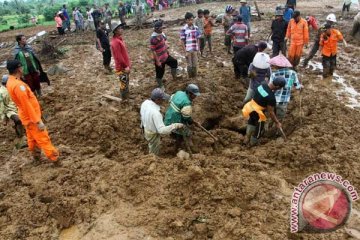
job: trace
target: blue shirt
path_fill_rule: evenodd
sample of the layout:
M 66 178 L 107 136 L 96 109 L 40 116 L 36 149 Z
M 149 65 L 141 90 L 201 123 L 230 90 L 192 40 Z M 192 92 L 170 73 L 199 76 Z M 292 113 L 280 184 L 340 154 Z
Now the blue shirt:
M 296 72 L 292 70 L 287 68 L 283 68 L 276 71 L 272 73 L 270 78 L 270 82 L 272 82 L 275 77 L 282 77 L 284 78 L 286 82 L 285 87 L 275 92 L 276 103 L 289 103 L 290 100 L 292 87 L 295 86 L 296 89 L 300 89 L 301 85 L 298 79 L 297 74 Z
M 64 7 L 62 10 L 63 14 L 67 21 L 68 20 L 70 19 L 66 9 Z
M 251 20 L 251 10 L 250 6 L 244 5 L 246 6 L 241 6 L 239 10 L 239 13 L 242 17 L 242 22 L 246 24 L 250 22 Z
M 294 12 L 292 8 L 286 8 L 284 12 L 283 19 L 287 22 L 289 22 L 291 19 L 293 15 L 293 11 Z

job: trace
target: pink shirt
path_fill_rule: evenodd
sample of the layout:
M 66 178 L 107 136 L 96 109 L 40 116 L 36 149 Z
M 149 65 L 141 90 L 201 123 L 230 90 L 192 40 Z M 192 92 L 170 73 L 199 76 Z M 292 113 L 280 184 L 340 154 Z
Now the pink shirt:
M 62 27 L 62 19 L 58 16 L 55 17 L 56 27 Z

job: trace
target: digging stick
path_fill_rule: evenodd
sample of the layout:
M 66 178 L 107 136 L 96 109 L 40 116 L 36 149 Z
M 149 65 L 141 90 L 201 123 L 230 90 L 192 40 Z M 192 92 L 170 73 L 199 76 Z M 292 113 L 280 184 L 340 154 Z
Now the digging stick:
M 202 124 L 196 123 L 195 125 L 197 126 L 206 133 L 212 138 L 216 141 L 218 141 L 218 139 L 212 134 L 201 125 Z
M 279 129 L 285 141 L 287 140 L 285 139 L 287 139 L 285 134 L 281 126 Z

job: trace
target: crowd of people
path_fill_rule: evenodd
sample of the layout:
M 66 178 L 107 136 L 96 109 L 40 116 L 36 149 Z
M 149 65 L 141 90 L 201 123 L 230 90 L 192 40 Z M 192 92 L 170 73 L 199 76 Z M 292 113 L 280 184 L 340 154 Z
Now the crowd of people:
M 303 18 L 300 11 L 296 8 L 296 1 L 288 1 L 285 8 L 277 7 L 269 30 L 272 42 L 272 46 L 264 40 L 250 45 L 251 33 L 251 8 L 245 0 L 240 0 L 241 5 L 238 11 L 232 6 L 226 6 L 221 22 L 224 32 L 224 43 L 227 53 L 233 54 L 232 58 L 235 79 L 241 79 L 248 87 L 243 103 L 242 111 L 244 118 L 248 119 L 244 144 L 251 146 L 258 144 L 258 140 L 264 133 L 265 125 L 271 126 L 274 124 L 282 133 L 282 122 L 286 114 L 293 86 L 301 92 L 303 86 L 297 74 L 297 67 L 303 54 L 303 48 L 310 43 L 309 26 L 316 32 L 312 48 L 303 63 L 304 68 L 317 52 L 321 52 L 324 79 L 331 77 L 336 67 L 338 48 L 338 42 L 343 42 L 346 48 L 347 44 L 342 34 L 336 27 L 337 18 L 332 12 L 327 16 L 323 24 L 319 25 L 314 17 L 310 16 Z M 153 24 L 153 32 L 149 37 L 149 51 L 151 51 L 155 70 L 154 77 L 157 87 L 151 92 L 151 98 L 143 102 L 140 112 L 142 129 L 149 144 L 149 152 L 158 155 L 160 151 L 160 134 L 171 134 L 179 145 L 184 144 L 189 152 L 192 146 L 190 124 L 201 128 L 201 124 L 192 119 L 192 106 L 196 97 L 200 96 L 200 88 L 192 82 L 183 90 L 176 91 L 172 96 L 166 94 L 163 79 L 166 65 L 170 67 L 173 80 L 179 79 L 178 60 L 170 55 L 163 20 L 156 20 Z M 51 161 L 56 162 L 60 153 L 52 144 L 44 124 L 38 99 L 41 95 L 41 82 L 50 83 L 34 51 L 27 43 L 25 35 L 19 35 L 15 37 L 17 43 L 14 49 L 13 59 L 7 61 L 8 75 L 3 76 L 0 91 L 0 116 L 5 121 L 11 119 L 14 123 L 17 136 L 23 136 L 25 128 L 28 147 L 34 158 L 39 159 L 41 149 Z M 106 3 L 104 10 L 99 16 L 105 13 L 105 18 L 96 17 L 97 7 L 90 9 L 96 31 L 97 49 L 102 53 L 105 74 L 115 74 L 118 80 L 121 100 L 126 101 L 130 93 L 129 86 L 130 74 L 132 66 L 127 46 L 123 38 L 123 34 L 126 23 L 122 21 L 111 24 L 112 12 Z M 197 77 L 198 61 L 205 57 L 205 49 L 207 43 L 209 54 L 213 54 L 212 50 L 212 29 L 218 25 L 208 9 L 198 9 L 196 18 L 193 13 L 187 12 L 184 17 L 185 23 L 179 30 L 179 38 L 186 61 L 188 78 L 195 82 Z M 71 27 L 65 4 L 61 12 L 65 18 L 58 28 L 67 29 Z M 72 14 L 77 31 L 82 23 L 81 17 L 76 17 L 80 11 L 75 8 Z M 164 119 L 160 112 L 160 105 L 168 101 L 168 106 Z M 271 56 L 264 51 L 270 47 L 272 48 Z M 110 65 L 112 57 L 116 66 L 112 69 Z M 359 22 L 359 13 L 354 19 Z M 110 40 L 109 36 L 112 31 L 113 36 Z

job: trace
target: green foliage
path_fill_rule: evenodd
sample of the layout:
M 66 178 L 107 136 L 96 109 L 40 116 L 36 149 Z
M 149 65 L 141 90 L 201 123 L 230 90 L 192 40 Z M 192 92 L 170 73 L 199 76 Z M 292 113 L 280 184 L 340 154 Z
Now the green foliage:
M 84 7 L 88 6 L 89 4 L 87 0 L 79 0 L 79 1 L 78 5 Z
M 20 24 L 25 23 L 29 23 L 31 16 L 28 14 L 23 14 L 25 15 L 21 15 L 17 18 L 17 22 Z
M 7 25 L 8 23 L 8 21 L 2 17 L 0 17 L 0 24 L 3 25 Z
M 45 20 L 45 21 L 49 21 L 54 20 L 54 17 L 57 12 L 61 9 L 61 6 L 60 5 L 57 5 L 53 6 L 49 6 L 45 8 L 44 7 L 43 13 Z

